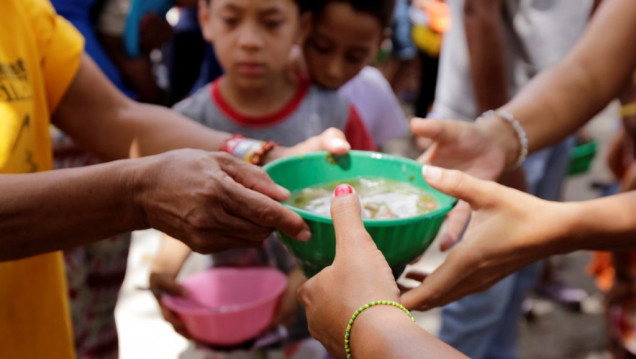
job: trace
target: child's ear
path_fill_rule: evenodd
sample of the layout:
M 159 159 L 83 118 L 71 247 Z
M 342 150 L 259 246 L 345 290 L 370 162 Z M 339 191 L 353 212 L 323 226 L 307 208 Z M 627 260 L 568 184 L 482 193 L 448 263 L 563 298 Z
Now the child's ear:
M 308 38 L 313 26 L 313 17 L 311 12 L 308 11 L 301 15 L 300 20 L 299 36 L 298 36 L 296 44 L 302 46 Z
M 199 0 L 198 5 L 198 17 L 199 23 L 203 36 L 203 38 L 209 42 L 213 42 L 214 34 L 211 28 L 210 22 L 210 18 L 212 15 L 210 9 L 211 6 L 209 1 L 203 0 Z

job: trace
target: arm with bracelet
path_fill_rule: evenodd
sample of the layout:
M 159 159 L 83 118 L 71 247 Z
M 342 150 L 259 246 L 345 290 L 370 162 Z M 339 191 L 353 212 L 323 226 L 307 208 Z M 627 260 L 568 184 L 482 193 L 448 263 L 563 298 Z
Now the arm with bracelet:
M 415 120 L 411 122 L 412 130 L 416 135 L 434 140 L 436 144 L 420 158 L 423 162 L 461 170 L 483 179 L 496 180 L 505 169 L 513 167 L 524 151 L 518 132 L 500 113 L 509 113 L 523 129 L 528 140 L 527 150 L 529 154 L 557 143 L 576 131 L 614 99 L 631 79 L 632 72 L 636 66 L 636 52 L 632 48 L 633 40 L 636 36 L 636 3 L 631 1 L 607 0 L 601 4 L 579 42 L 560 63 L 538 75 L 507 104 L 477 124 L 468 124 L 457 121 Z
M 300 301 L 305 305 L 310 331 L 327 349 L 331 355 L 337 358 L 380 359 L 398 358 L 402 359 L 415 358 L 467 358 L 425 331 L 415 324 L 410 314 L 399 302 L 399 290 L 388 264 L 364 228 L 361 218 L 360 203 L 354 189 L 347 185 L 341 185 L 335 189 L 331 212 L 336 233 L 336 254 L 334 263 L 306 282 L 299 291 Z
M 433 165 L 460 170 L 480 179 L 495 180 L 507 169 L 513 168 L 525 155 L 559 142 L 582 126 L 619 94 L 632 78 L 631 74 L 636 66 L 636 54 L 631 45 L 636 37 L 636 3 L 617 0 L 607 0 L 600 6 L 580 41 L 561 63 L 535 77 L 524 89 L 507 104 L 495 111 L 487 114 L 478 123 L 472 124 L 457 121 L 413 120 L 412 125 L 414 133 L 435 140 L 431 149 L 421 157 L 422 161 Z M 462 243 L 456 246 L 444 265 L 420 287 L 408 293 L 402 298 L 407 308 L 428 308 L 450 302 L 470 293 L 488 288 L 505 275 L 540 258 L 581 248 L 591 249 L 597 246 L 623 246 L 633 223 L 621 213 L 633 213 L 632 197 L 628 194 L 578 205 L 559 205 L 519 195 L 516 191 L 503 191 L 493 183 L 482 186 L 488 189 L 476 194 L 448 192 L 464 199 L 469 198 L 474 216 Z M 458 172 L 448 172 L 440 169 L 432 172 L 429 183 L 437 182 L 448 191 L 448 185 L 458 185 L 457 190 L 472 189 L 470 177 Z M 593 236 L 600 238 L 617 238 L 617 242 L 595 243 Z M 511 239 L 505 242 L 491 243 L 487 238 L 497 239 L 505 235 Z M 597 217 L 592 216 L 593 210 L 607 209 Z M 471 253 L 475 247 L 479 248 L 480 258 Z M 533 225 L 526 227 L 523 221 Z

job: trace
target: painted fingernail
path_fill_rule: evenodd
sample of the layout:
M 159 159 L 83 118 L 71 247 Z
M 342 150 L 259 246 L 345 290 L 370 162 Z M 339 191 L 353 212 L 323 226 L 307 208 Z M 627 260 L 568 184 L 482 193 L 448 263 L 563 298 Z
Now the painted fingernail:
M 333 193 L 333 197 L 337 197 L 341 195 L 350 194 L 354 193 L 354 188 L 348 184 L 340 184 L 335 188 Z
M 430 182 L 434 182 L 438 181 L 441 177 L 442 173 L 442 170 L 438 167 L 428 165 L 424 165 L 422 168 L 422 174 L 425 179 Z
M 297 239 L 301 241 L 307 241 L 311 239 L 312 235 L 310 231 L 308 230 L 303 230 L 298 234 Z
M 349 143 L 339 138 L 334 138 L 330 140 L 330 145 L 335 149 L 350 149 L 350 147 Z

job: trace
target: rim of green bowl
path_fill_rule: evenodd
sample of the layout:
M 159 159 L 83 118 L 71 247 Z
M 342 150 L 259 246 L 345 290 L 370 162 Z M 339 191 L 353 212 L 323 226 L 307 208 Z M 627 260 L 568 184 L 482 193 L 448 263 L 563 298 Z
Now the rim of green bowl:
M 448 204 L 441 206 L 430 212 L 416 216 L 404 218 L 384 219 L 363 219 L 364 227 L 375 227 L 396 226 L 418 222 L 424 219 L 433 218 L 442 215 L 446 215 L 456 204 L 458 200 L 450 196 L 443 194 L 451 199 Z M 348 156 L 373 158 L 374 159 L 383 159 L 395 161 L 408 165 L 415 165 L 421 169 L 422 165 L 418 162 L 411 159 L 405 158 L 383 153 L 368 151 L 350 150 Z M 267 164 L 263 168 L 265 171 L 278 166 L 301 159 L 317 157 L 325 158 L 327 151 L 321 151 L 292 156 L 276 160 Z M 283 206 L 297 213 L 304 219 L 310 220 L 318 222 L 332 224 L 332 220 L 330 216 L 310 212 L 281 202 Z M 441 193 L 432 187 L 430 187 L 434 192 Z

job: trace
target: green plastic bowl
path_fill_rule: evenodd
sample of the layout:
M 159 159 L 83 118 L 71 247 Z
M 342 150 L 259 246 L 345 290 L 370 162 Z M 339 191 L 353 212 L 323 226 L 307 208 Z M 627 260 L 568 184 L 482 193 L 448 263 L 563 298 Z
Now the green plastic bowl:
M 567 173 L 567 175 L 572 176 L 580 175 L 589 172 L 597 151 L 598 144 L 596 140 L 594 139 L 583 143 L 578 143 L 572 150 L 570 157 L 570 161 Z
M 434 239 L 446 215 L 453 207 L 457 200 L 433 189 L 423 179 L 421 173 L 422 165 L 412 160 L 374 152 L 358 151 L 350 151 L 349 155 L 335 156 L 329 155 L 325 152 L 319 152 L 290 157 L 273 162 L 264 167 L 269 176 L 278 184 L 293 192 L 308 187 L 336 181 L 344 181 L 360 177 L 380 177 L 412 184 L 425 189 L 433 194 L 438 206 L 436 210 L 422 215 L 406 218 L 375 220 L 364 220 L 365 227 L 387 260 L 396 277 L 402 273 L 406 265 L 422 254 Z M 335 254 L 335 235 L 331 217 L 310 212 L 284 204 L 302 217 L 309 226 L 313 234 L 312 239 L 306 242 L 297 241 L 276 230 L 277 235 L 290 251 L 299 259 L 301 268 L 307 277 L 311 277 L 333 262 Z

